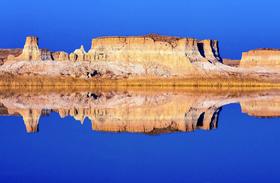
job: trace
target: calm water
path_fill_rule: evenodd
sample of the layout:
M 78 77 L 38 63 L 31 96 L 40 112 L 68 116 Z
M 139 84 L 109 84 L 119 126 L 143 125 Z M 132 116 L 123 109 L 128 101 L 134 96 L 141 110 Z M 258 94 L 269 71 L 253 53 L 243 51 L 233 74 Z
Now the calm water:
M 280 93 L 276 91 L 254 92 L 227 92 L 149 91 L 101 92 L 90 92 L 61 93 L 51 92 L 0 92 L 0 142 L 1 146 L 0 155 L 0 182 L 166 182 L 279 182 L 280 150 L 280 119 Z

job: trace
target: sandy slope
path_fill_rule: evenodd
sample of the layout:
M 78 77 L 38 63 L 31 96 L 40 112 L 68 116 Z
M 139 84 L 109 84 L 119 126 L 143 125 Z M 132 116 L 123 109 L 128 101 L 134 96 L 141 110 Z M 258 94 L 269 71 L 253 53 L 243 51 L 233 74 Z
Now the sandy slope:
M 176 75 L 176 73 L 172 73 L 169 69 L 160 65 L 152 64 L 149 66 L 145 66 L 141 64 L 134 64 L 119 62 L 102 61 L 94 62 L 74 62 L 66 61 L 62 62 L 48 61 L 9 61 L 0 67 L 0 74 L 4 75 L 5 74 L 20 76 L 43 76 L 54 77 L 69 76 L 75 78 L 89 78 L 93 77 L 112 78 L 126 78 L 128 77 L 133 78 L 149 76 L 164 78 L 170 78 L 174 77 L 179 78 L 195 78 L 199 77 L 206 78 L 213 78 L 228 79 L 233 78 L 244 79 L 269 80 L 274 81 L 280 79 L 280 71 L 276 70 L 271 70 L 259 68 L 239 68 L 227 66 L 220 63 L 197 62 L 193 63 L 189 73 L 185 73 L 184 75 Z

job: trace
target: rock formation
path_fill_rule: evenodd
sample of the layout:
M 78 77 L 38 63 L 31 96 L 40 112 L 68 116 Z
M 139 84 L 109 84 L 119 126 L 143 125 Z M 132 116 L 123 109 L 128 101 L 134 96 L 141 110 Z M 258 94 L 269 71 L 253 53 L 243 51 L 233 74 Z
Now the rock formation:
M 110 61 L 121 62 L 125 64 L 139 64 L 143 65 L 146 71 L 150 69 L 167 70 L 178 75 L 182 75 L 192 70 L 192 62 L 220 62 L 220 59 L 218 49 L 218 41 L 208 40 L 201 41 L 190 38 L 182 38 L 153 35 L 146 35 L 148 36 L 128 37 L 109 37 L 97 38 L 92 40 L 92 46 L 88 53 L 89 57 L 92 62 L 101 61 Z
M 275 69 L 275 68 L 278 69 L 280 68 L 280 49 L 258 49 L 256 50 L 252 50 L 248 52 L 244 52 L 242 55 L 242 58 L 240 63 L 240 67 L 257 67 Z
M 45 49 L 39 49 L 38 44 L 38 38 L 34 37 L 27 37 L 23 52 L 18 56 L 9 55 L 7 59 L 12 62 L 6 62 L 0 68 L 0 75 L 58 77 L 70 77 L 88 79 L 92 77 L 111 79 L 147 79 L 156 78 L 163 79 L 167 78 L 178 79 L 194 79 L 194 83 L 198 79 L 208 79 L 211 81 L 218 80 L 216 81 L 228 80 L 230 83 L 233 79 L 240 81 L 245 78 L 254 84 L 257 81 L 275 83 L 279 80 L 280 70 L 279 64 L 280 50 L 264 50 L 264 49 L 252 51 L 243 54 L 242 60 L 239 68 L 230 67 L 222 63 L 219 53 L 218 41 L 214 40 L 199 40 L 191 38 L 182 38 L 156 35 L 152 34 L 144 36 L 112 37 L 104 37 L 93 39 L 91 48 L 87 53 L 82 46 L 69 55 L 65 52 L 56 52 L 52 53 Z M 233 64 L 225 59 L 224 63 L 228 63 L 228 65 L 235 66 L 237 62 Z M 258 66 L 261 68 L 249 69 L 245 67 Z M 72 62 L 52 62 L 57 61 L 69 60 Z M 270 68 L 274 69 L 273 71 L 262 68 Z M 45 61 L 43 62 L 33 62 L 35 61 Z M 0 64 L 4 62 L 0 60 Z
M 69 60 L 69 56 L 68 53 L 61 51 L 57 51 L 59 52 L 54 52 L 50 55 L 52 55 L 52 59 L 55 61 L 68 61 Z
M 77 55 L 74 53 L 70 53 L 69 57 L 70 61 L 74 62 L 77 61 Z
M 76 56 L 76 61 L 86 61 L 87 58 L 87 54 L 85 50 L 84 51 L 84 47 L 85 46 L 81 45 L 80 49 L 76 49 L 74 52 L 74 53 Z M 73 60 L 75 60 L 74 58 Z M 73 56 L 72 57 L 73 59 Z
M 25 43 L 24 48 L 21 55 L 17 56 L 18 57 L 10 56 L 9 55 L 8 60 L 12 60 L 29 61 L 41 61 L 42 59 L 42 53 L 40 49 L 39 50 L 38 42 L 38 38 L 33 36 L 30 36 L 26 38 L 26 42 Z
M 240 60 L 236 60 L 225 58 L 223 58 L 223 64 L 233 67 L 239 67 L 240 64 Z
M 0 49 L 0 65 L 2 65 L 7 59 L 9 55 L 16 57 L 20 55 L 22 53 L 22 49 L 18 49 L 18 48 L 16 49 Z

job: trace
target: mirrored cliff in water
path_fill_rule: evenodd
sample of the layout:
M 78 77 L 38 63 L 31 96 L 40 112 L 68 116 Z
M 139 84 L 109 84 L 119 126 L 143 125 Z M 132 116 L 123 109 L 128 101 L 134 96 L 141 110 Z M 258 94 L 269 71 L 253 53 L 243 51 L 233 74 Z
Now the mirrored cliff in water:
M 67 93 L 59 92 L 6 92 L 0 92 L 0 116 L 17 116 L 22 117 L 28 133 L 38 132 L 40 117 L 56 112 L 62 118 L 69 116 L 83 124 L 88 117 L 92 124 L 92 129 L 96 131 L 113 132 L 128 132 L 135 133 L 156 134 L 178 132 L 191 132 L 199 129 L 204 130 L 211 130 L 218 127 L 219 115 L 223 107 L 228 104 L 239 103 L 243 112 L 251 116 L 260 117 L 280 117 L 280 92 L 276 91 L 238 92 L 214 92 L 182 91 L 105 91 L 79 92 L 71 92 Z

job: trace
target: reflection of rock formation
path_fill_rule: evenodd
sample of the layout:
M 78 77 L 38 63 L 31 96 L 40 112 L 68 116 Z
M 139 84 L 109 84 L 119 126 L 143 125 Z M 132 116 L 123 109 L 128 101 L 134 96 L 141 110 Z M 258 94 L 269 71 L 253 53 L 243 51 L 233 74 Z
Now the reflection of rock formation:
M 38 130 L 39 119 L 41 114 L 41 110 L 35 110 L 29 109 L 31 110 L 26 109 L 28 110 L 23 110 L 18 113 L 23 117 L 23 118 L 26 128 L 26 129 L 28 133 L 37 132 Z
M 246 113 L 249 115 L 257 117 L 280 117 L 280 95 L 279 97 L 267 98 L 256 99 L 247 101 L 244 101 L 240 103 L 242 110 L 242 112 Z
M 272 116 L 270 117 L 280 116 L 280 101 L 278 93 L 248 93 L 247 97 L 237 94 L 215 94 L 207 93 L 207 95 L 202 95 L 191 92 L 173 92 L 160 92 L 156 93 L 138 92 L 102 92 L 92 93 L 83 92 L 79 93 L 71 93 L 67 94 L 51 93 L 42 95 L 33 93 L 29 94 L 0 94 L 0 102 L 4 105 L 0 106 L 0 111 L 2 115 L 13 115 L 17 114 L 22 116 L 28 132 L 37 132 L 40 115 L 47 115 L 52 111 L 59 113 L 60 117 L 72 116 L 83 124 L 86 117 L 92 121 L 92 128 L 99 131 L 122 132 L 133 132 L 153 134 L 173 132 L 184 132 L 193 131 L 198 129 L 209 130 L 217 128 L 219 115 L 222 107 L 227 104 L 240 102 L 242 107 L 243 112 L 256 116 Z M 271 106 L 267 107 L 268 103 Z
M 24 123 L 26 127 L 26 131 L 29 133 L 33 133 L 38 131 L 39 120 L 42 113 L 44 116 L 44 112 L 43 114 L 42 110 L 36 109 L 8 109 L 8 114 L 13 115 L 18 115 L 22 116 Z
M 191 107 L 189 111 L 187 112 L 185 116 L 185 120 L 187 125 L 187 131 L 192 131 L 198 129 L 196 128 L 207 130 L 209 130 L 217 127 L 219 113 L 221 109 L 220 108 L 212 107 L 211 107 L 207 109 L 203 109 L 195 108 Z

